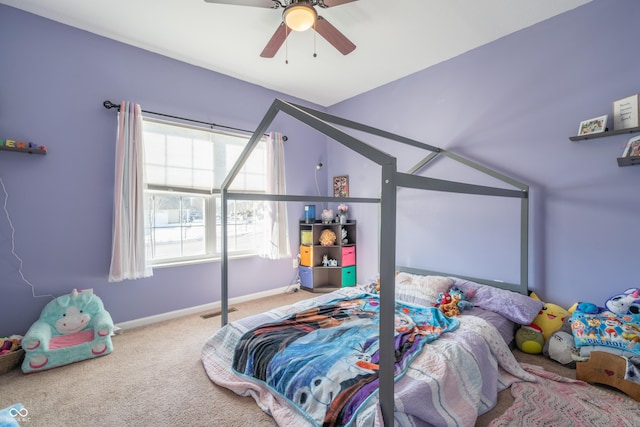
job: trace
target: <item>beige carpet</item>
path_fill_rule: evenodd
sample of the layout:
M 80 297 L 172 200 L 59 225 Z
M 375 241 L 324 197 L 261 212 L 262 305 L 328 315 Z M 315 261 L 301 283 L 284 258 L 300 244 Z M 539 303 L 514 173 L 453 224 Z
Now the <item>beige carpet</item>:
M 43 372 L 25 375 L 17 368 L 0 377 L 0 409 L 19 402 L 28 410 L 28 420 L 22 420 L 21 425 L 30 427 L 121 426 L 275 426 L 273 419 L 262 412 L 250 397 L 240 397 L 212 383 L 207 376 L 200 361 L 200 352 L 204 341 L 220 327 L 220 316 L 204 319 L 198 314 L 127 331 L 113 338 L 115 352 L 104 357 L 85 361 Z M 229 314 L 230 321 L 315 296 L 303 290 L 234 305 L 237 311 Z M 540 356 L 528 355 L 515 350 L 518 360 L 543 366 L 547 370 L 575 379 L 575 372 Z M 478 419 L 477 426 L 486 426 L 493 419 L 501 415 L 514 401 L 508 389 L 500 393 L 498 406 Z

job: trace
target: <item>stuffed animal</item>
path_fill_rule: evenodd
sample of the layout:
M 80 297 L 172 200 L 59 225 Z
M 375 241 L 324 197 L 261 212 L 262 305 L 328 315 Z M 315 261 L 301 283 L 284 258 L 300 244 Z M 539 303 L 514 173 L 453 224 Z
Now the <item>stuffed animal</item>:
M 640 289 L 632 288 L 627 290 L 622 294 L 616 295 L 608 299 L 605 304 L 605 309 L 617 315 L 634 314 L 640 314 Z
M 460 314 L 460 310 L 458 306 L 458 302 L 460 301 L 460 294 L 445 294 L 442 299 L 444 302 L 440 304 L 439 308 L 445 316 L 450 317 L 454 317 Z
M 22 336 L 18 335 L 12 335 L 8 337 L 0 337 L 0 356 L 17 350 L 21 347 Z
M 330 246 L 335 245 L 336 239 L 336 234 L 330 229 L 325 229 L 321 232 L 319 240 L 321 245 L 324 246 Z
M 532 354 L 538 354 L 542 352 L 545 341 L 540 327 L 534 324 L 523 325 L 515 332 L 516 347 L 525 353 Z
M 335 233 L 331 230 L 327 228 L 320 233 L 320 244 L 323 246 L 332 246 L 336 244 L 336 233 Z
M 456 295 L 456 294 L 460 296 L 460 299 L 458 303 L 458 308 L 462 311 L 469 308 L 473 308 L 475 306 L 469 301 L 468 301 L 466 296 L 464 292 L 454 285 L 449 291 L 450 296 L 451 295 Z
M 597 314 L 601 312 L 600 308 L 594 304 L 587 302 L 581 302 L 574 304 L 568 311 L 571 313 L 576 312 L 574 311 L 581 312 L 587 314 Z
M 569 311 L 563 308 L 558 305 L 546 302 L 543 306 L 538 315 L 534 318 L 535 319 L 531 322 L 541 328 L 545 341 L 548 340 L 551 334 L 562 327 L 564 319 L 570 315 Z M 532 298 L 540 301 L 539 297 L 533 291 L 530 296 Z
M 443 304 L 447 304 L 451 302 L 452 301 L 451 294 L 447 292 L 439 292 L 439 295 L 435 303 L 434 302 L 434 307 L 439 307 Z
M 582 360 L 579 349 L 576 347 L 574 338 L 572 332 L 572 316 L 566 316 L 560 329 L 552 333 L 549 339 L 545 343 L 542 351 L 543 355 L 561 364 L 573 369 L 576 365 L 576 360 Z

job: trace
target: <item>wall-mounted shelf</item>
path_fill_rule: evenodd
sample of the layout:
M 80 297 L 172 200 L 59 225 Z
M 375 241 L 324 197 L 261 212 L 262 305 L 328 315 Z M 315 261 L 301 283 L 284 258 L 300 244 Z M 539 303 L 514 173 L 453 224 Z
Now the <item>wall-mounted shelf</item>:
M 640 127 L 630 128 L 624 129 L 591 134 L 587 135 L 573 136 L 569 138 L 572 141 L 578 141 L 599 138 L 613 136 L 617 135 L 635 133 L 640 132 Z M 631 166 L 640 164 L 640 156 L 636 156 L 634 157 L 621 157 L 617 158 L 617 162 L 619 167 L 627 166 Z
M 590 134 L 586 135 L 574 136 L 568 137 L 572 141 L 576 141 L 592 139 L 612 136 L 624 134 L 640 132 L 640 127 L 636 127 L 634 128 L 630 128 L 618 130 L 608 131 L 597 133 Z
M 1 147 L 0 145 L 0 150 L 19 152 L 23 153 L 34 154 L 46 155 L 47 151 L 46 149 L 32 148 L 27 148 L 9 147 L 2 145 Z
M 617 158 L 617 162 L 619 167 L 627 166 L 638 165 L 640 164 L 640 156 L 631 157 L 627 156 L 628 157 L 623 157 Z

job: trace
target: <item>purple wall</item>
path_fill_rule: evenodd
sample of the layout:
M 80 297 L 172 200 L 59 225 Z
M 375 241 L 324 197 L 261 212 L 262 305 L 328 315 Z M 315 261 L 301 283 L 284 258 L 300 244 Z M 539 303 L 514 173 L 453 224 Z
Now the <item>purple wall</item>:
M 458 153 L 531 185 L 530 257 L 530 286 L 544 299 L 567 307 L 580 300 L 603 304 L 609 296 L 640 285 L 636 268 L 640 253 L 640 228 L 636 226 L 640 212 L 640 167 L 618 167 L 616 161 L 632 134 L 572 143 L 567 137 L 576 134 L 580 121 L 612 112 L 612 101 L 640 92 L 637 24 L 640 20 L 640 3 L 634 0 L 596 1 L 589 4 L 327 109 L 330 113 L 375 126 Z M 518 280 L 518 231 L 517 204 L 496 198 L 484 199 L 477 196 L 448 196 L 432 192 L 419 192 L 399 191 L 397 263 L 494 279 Z M 351 192 L 374 197 L 380 187 L 372 188 L 370 183 L 379 181 L 377 169 L 333 144 L 328 144 L 328 164 L 363 165 L 350 172 Z M 438 161 L 431 170 L 432 176 L 472 183 L 475 176 L 446 161 Z M 376 254 L 376 248 L 359 244 L 359 278 L 375 273 L 377 264 L 363 265 Z M 383 148 L 398 154 L 401 171 L 418 161 L 414 154 L 385 142 Z M 353 213 L 364 227 L 378 218 L 374 209 L 356 206 Z M 376 244 L 376 236 L 368 236 L 371 244 Z M 436 40 L 423 41 L 426 48 Z M 495 183 L 481 179 L 480 184 Z M 366 237 L 359 233 L 359 243 Z
M 2 70 L 0 81 L 0 137 L 28 141 L 48 146 L 49 153 L 45 156 L 0 151 L 0 174 L 9 195 L 7 207 L 15 229 L 15 252 L 22 258 L 24 277 L 35 286 L 36 295 L 61 295 L 75 288 L 94 288 L 117 323 L 220 300 L 220 271 L 218 262 L 155 270 L 153 278 L 113 284 L 107 282 L 110 259 L 113 200 L 113 178 L 117 112 L 102 107 L 103 100 L 118 102 L 125 99 L 140 103 L 144 109 L 249 129 L 255 128 L 275 98 L 288 98 L 275 92 L 57 23 L 0 4 L 0 46 Z M 19 263 L 12 255 L 11 231 L 5 213 L 0 212 L 0 336 L 26 332 L 50 298 L 33 298 L 30 287 L 20 279 Z M 288 190 L 293 194 L 316 194 L 313 172 L 318 161 L 324 160 L 326 139 L 280 113 L 272 128 L 287 135 Z M 289 285 L 294 275 L 290 259 L 274 262 L 253 257 L 230 261 L 230 297 L 239 296 Z M 292 231 L 303 214 L 301 204 L 290 204 L 290 219 Z M 326 170 L 319 172 L 321 190 L 326 192 Z M 292 245 L 298 244 L 296 230 L 291 236 Z

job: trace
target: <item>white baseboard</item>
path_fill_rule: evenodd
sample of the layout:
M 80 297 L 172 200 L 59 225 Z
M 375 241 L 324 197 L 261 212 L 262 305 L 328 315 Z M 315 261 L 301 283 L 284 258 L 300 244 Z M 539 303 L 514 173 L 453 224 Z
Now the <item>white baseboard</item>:
M 185 316 L 221 308 L 221 301 L 211 303 L 173 311 L 146 317 L 123 322 L 115 324 L 115 328 L 125 330 L 148 325 Z M 229 305 L 253 300 L 284 293 L 291 290 L 291 285 L 283 287 L 234 298 L 229 299 Z

